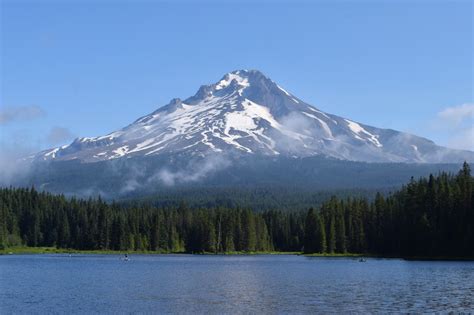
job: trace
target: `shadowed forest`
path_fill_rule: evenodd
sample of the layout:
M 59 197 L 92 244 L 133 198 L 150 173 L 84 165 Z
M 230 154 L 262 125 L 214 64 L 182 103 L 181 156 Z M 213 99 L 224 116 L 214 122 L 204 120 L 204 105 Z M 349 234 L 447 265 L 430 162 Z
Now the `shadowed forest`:
M 411 181 L 396 192 L 387 196 L 377 193 L 374 198 L 368 199 L 363 197 L 345 198 L 332 197 L 320 206 L 303 211 L 282 211 L 278 209 L 257 211 L 246 208 L 233 207 L 191 208 L 182 203 L 175 206 L 157 207 L 143 205 L 126 206 L 115 203 L 107 203 L 99 198 L 86 200 L 66 197 L 38 191 L 33 188 L 4 188 L 0 190 L 0 248 L 5 248 L 17 246 L 66 248 L 84 250 L 111 250 L 203 253 L 274 251 L 314 253 L 359 253 L 386 256 L 415 257 L 474 257 L 474 237 L 473 178 L 468 164 L 464 163 L 463 167 L 456 175 L 443 173 Z

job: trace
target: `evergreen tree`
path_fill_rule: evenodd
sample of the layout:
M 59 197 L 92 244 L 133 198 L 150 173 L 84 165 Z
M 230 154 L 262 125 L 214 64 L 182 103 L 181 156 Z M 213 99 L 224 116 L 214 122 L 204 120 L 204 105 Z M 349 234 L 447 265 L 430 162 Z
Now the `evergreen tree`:
M 337 217 L 336 226 L 336 244 L 337 252 L 340 253 L 345 253 L 347 252 L 346 241 L 346 233 L 344 216 L 340 213 Z
M 327 251 L 326 235 L 325 228 L 324 218 L 318 214 L 317 219 L 317 225 L 316 235 L 317 233 L 316 242 L 316 252 L 321 253 L 326 253 Z
M 304 249 L 304 253 L 314 253 L 318 251 L 317 245 L 318 239 L 318 233 L 317 235 L 318 227 L 318 222 L 316 214 L 314 209 L 310 208 L 306 216 L 305 225 Z
M 200 252 L 243 251 L 299 251 L 303 249 L 305 253 L 347 252 L 399 256 L 419 256 L 474 257 L 474 238 L 473 179 L 469 165 L 465 163 L 456 175 L 442 173 L 417 180 L 413 179 L 398 191 L 386 196 L 378 193 L 372 201 L 362 197 L 342 199 L 334 197 L 317 208 L 311 208 L 306 212 L 273 210 L 260 212 L 231 207 L 192 209 L 182 203 L 178 206 L 156 207 L 142 204 L 124 205 L 113 203 L 106 203 L 99 198 L 86 200 L 56 196 L 30 188 L 0 188 L 0 248 L 22 245 L 35 246 L 55 246 L 63 248 L 86 249 L 138 250 Z
M 336 231 L 334 214 L 332 214 L 330 220 L 329 229 L 328 248 L 328 252 L 330 253 L 334 253 L 336 249 Z

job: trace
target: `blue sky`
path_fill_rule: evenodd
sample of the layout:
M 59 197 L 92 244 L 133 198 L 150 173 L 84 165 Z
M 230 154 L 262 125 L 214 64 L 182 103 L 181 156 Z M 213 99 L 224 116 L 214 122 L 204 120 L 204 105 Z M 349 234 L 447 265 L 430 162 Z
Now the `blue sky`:
M 473 4 L 469 1 L 285 1 L 229 2 L 221 5 L 218 1 L 193 3 L 185 1 L 165 2 L 137 1 L 22 1 L 2 0 L 1 5 L 1 36 L 0 145 L 5 151 L 10 149 L 32 151 L 70 142 L 73 137 L 102 135 L 122 127 L 165 104 L 172 98 L 192 96 L 200 85 L 215 82 L 227 72 L 238 69 L 258 69 L 295 95 L 322 110 L 371 125 L 406 131 L 429 138 L 440 144 L 452 147 L 474 149 L 473 60 Z

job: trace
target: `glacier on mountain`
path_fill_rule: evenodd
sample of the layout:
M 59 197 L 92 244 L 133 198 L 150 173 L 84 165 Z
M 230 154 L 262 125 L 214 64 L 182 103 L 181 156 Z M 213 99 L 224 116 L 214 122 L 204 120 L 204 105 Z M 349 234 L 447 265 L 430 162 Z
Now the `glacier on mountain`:
M 68 145 L 41 152 L 35 156 L 35 160 L 46 161 L 77 160 L 84 162 L 93 162 L 140 156 L 150 156 L 162 154 L 188 154 L 192 156 L 205 156 L 211 154 L 233 154 L 298 157 L 321 156 L 344 160 L 374 162 L 454 163 L 465 160 L 474 161 L 474 153 L 469 151 L 453 150 L 439 146 L 427 139 L 413 135 L 393 130 L 373 127 L 324 112 L 306 103 L 290 93 L 257 70 L 238 70 L 227 74 L 215 84 L 201 86 L 195 95 L 184 100 L 177 98 L 150 114 L 142 117 L 124 128 L 104 136 L 83 138 L 78 138 Z

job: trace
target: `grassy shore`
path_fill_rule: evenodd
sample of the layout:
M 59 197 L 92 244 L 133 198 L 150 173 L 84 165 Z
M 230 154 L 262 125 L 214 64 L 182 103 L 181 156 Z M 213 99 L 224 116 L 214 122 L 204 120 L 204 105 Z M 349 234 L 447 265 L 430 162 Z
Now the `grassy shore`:
M 125 251 L 103 250 L 86 250 L 68 249 L 52 247 L 13 247 L 0 250 L 0 255 L 27 254 L 123 254 L 127 253 L 140 254 L 171 254 L 171 252 L 153 251 Z
M 0 250 L 0 255 L 42 254 L 90 254 L 111 255 L 136 254 L 184 254 L 207 255 L 216 255 L 216 253 L 210 252 L 199 253 L 179 252 L 153 251 L 126 251 L 104 250 L 87 250 L 67 249 L 52 247 L 12 247 Z M 301 255 L 307 257 L 345 258 L 358 258 L 362 257 L 371 258 L 390 258 L 423 261 L 474 261 L 474 257 L 450 257 L 444 256 L 424 257 L 420 256 L 410 257 L 388 256 L 354 253 L 326 253 L 322 254 L 318 253 L 310 254 L 305 254 L 302 252 L 290 252 L 268 251 L 252 251 L 250 252 L 236 251 L 229 252 L 217 253 L 219 255 Z
M 179 252 L 155 251 L 132 251 L 128 250 L 126 251 L 104 250 L 87 250 L 67 249 L 51 247 L 13 247 L 0 250 L 0 255 L 4 255 L 29 254 L 109 254 L 113 255 L 122 254 L 184 254 L 211 255 L 215 255 L 216 253 L 210 252 L 197 253 Z M 259 251 L 245 252 L 233 251 L 231 252 L 218 253 L 216 254 L 223 255 L 291 255 L 303 254 L 300 252 L 288 252 L 266 251 Z

